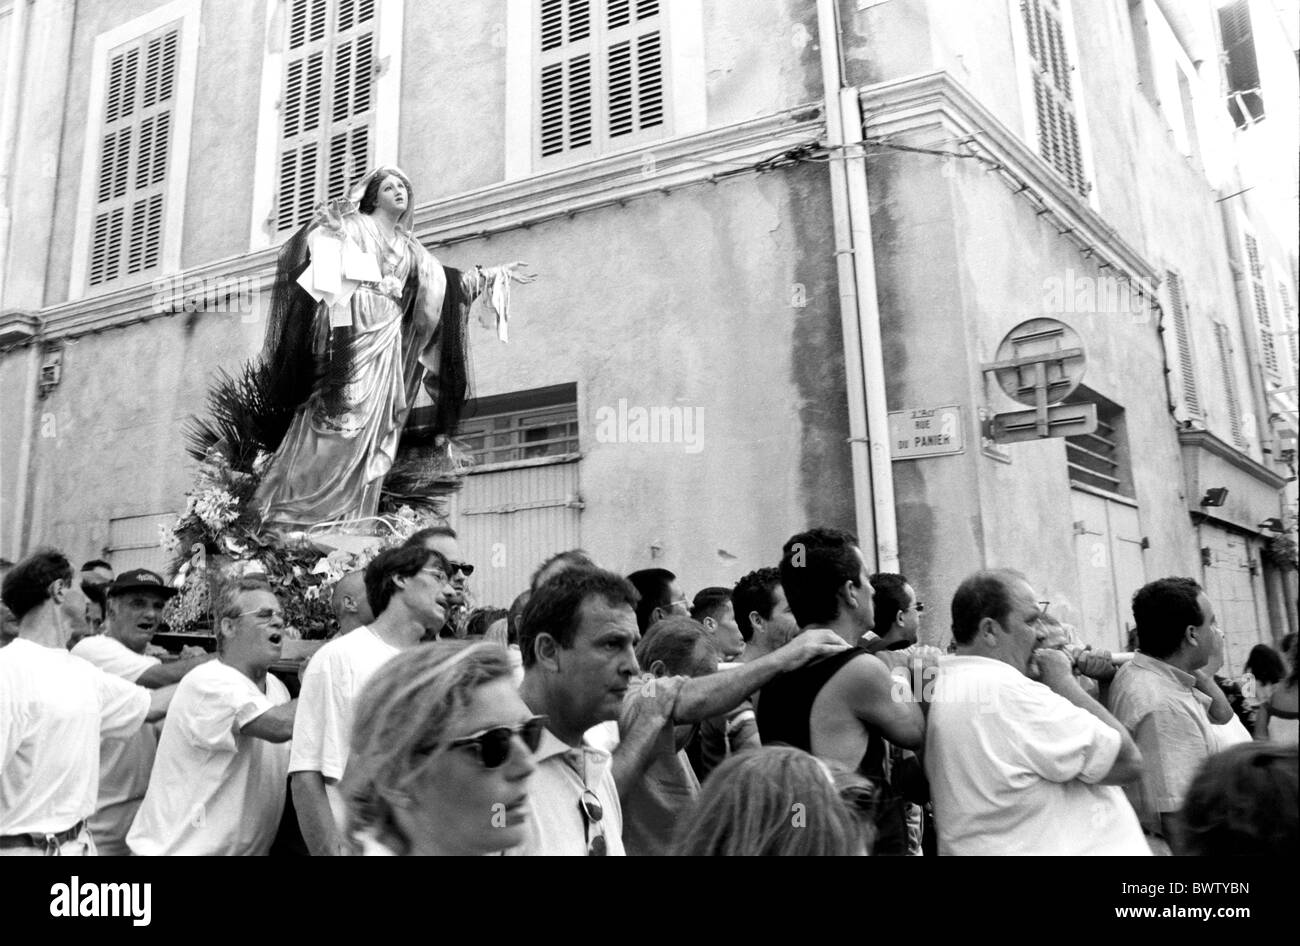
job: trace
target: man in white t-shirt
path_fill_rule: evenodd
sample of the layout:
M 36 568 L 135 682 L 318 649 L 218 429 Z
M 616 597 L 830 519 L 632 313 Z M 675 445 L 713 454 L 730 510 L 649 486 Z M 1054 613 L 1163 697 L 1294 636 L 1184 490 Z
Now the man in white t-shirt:
M 82 638 L 72 649 L 72 655 L 85 659 L 106 672 L 150 689 L 176 684 L 190 670 L 214 655 L 165 663 L 143 653 L 159 627 L 163 606 L 177 591 L 167 586 L 161 577 L 145 568 L 128 571 L 103 587 L 107 611 L 103 633 Z M 145 794 L 156 753 L 158 730 L 154 725 L 144 725 L 128 739 L 104 739 L 101 744 L 98 808 L 89 822 L 99 855 L 129 856 L 126 835 Z
M 248 577 L 235 580 L 223 589 L 217 605 L 219 658 L 192 670 L 179 684 L 163 729 L 148 790 L 126 840 L 132 852 L 141 855 L 265 855 L 273 844 L 283 812 L 290 740 L 296 706 L 283 683 L 267 671 L 280 656 L 285 624 L 284 614 L 274 593 L 261 579 Z
M 344 823 L 344 801 L 336 790 L 347 763 L 354 703 L 361 689 L 378 668 L 404 650 L 416 645 L 428 631 L 435 635 L 445 622 L 445 595 L 450 588 L 447 561 L 442 554 L 419 545 L 381 552 L 365 569 L 365 588 L 371 610 L 379 616 L 369 625 L 332 640 L 315 653 L 303 676 L 289 768 L 294 805 L 304 840 L 313 856 L 330 856 L 346 852 L 341 827 Z
M 942 658 L 931 696 L 923 763 L 931 788 L 940 854 L 965 855 L 1047 854 L 1052 855 L 1143 855 L 1149 852 L 1135 813 L 1120 786 L 1141 778 L 1142 756 L 1124 727 L 1077 684 L 1068 655 L 1056 650 L 1037 649 L 1045 634 L 1037 593 L 1019 572 L 1003 569 L 975 573 L 960 585 L 951 603 L 956 655 Z
M 0 855 L 95 854 L 95 846 L 85 822 L 96 810 L 101 738 L 125 738 L 164 713 L 173 688 L 150 691 L 109 674 L 66 652 L 72 633 L 86 630 L 86 597 L 76 583 L 68 560 L 55 550 L 41 550 L 21 562 L 4 577 L 2 597 L 18 621 L 18 637 L 0 651 Z

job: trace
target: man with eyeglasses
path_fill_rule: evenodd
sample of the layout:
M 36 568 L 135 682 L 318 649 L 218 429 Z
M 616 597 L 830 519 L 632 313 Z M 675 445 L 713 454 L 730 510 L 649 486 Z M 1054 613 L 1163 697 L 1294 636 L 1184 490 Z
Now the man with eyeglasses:
M 447 574 L 450 580 L 444 594 L 445 618 L 440 632 L 443 637 L 464 638 L 466 633 L 465 625 L 472 606 L 472 600 L 468 580 L 474 570 L 474 565 L 462 560 L 457 532 L 448 525 L 439 525 L 425 528 L 414 533 L 404 544 L 408 547 L 421 547 L 437 553 L 445 559 Z M 439 631 L 430 631 L 424 639 L 431 640 L 439 636 Z
M 952 629 L 957 653 L 942 658 L 932 693 L 923 762 L 932 792 L 940 855 L 1143 855 L 1148 853 L 1136 815 L 1120 787 L 1141 777 L 1143 756 L 1121 723 L 1079 687 L 1067 654 L 1042 647 L 1046 635 L 1038 596 L 1023 575 L 1007 568 L 974 573 L 960 584 L 952 600 Z
M 1115 674 L 1108 695 L 1111 710 L 1132 735 L 1145 762 L 1140 781 L 1126 787 L 1154 854 L 1167 854 L 1178 841 L 1176 821 L 1191 783 L 1204 761 L 1218 750 L 1215 729 L 1235 718 L 1229 701 L 1206 668 L 1220 656 L 1223 644 L 1212 603 L 1202 588 L 1191 578 L 1169 577 L 1150 582 L 1133 595 L 1132 607 L 1140 651 Z
M 892 573 L 878 573 L 870 577 L 870 583 L 874 591 L 874 637 L 862 647 L 869 653 L 904 650 L 918 643 L 921 615 L 924 610 L 924 604 L 918 600 L 913 588 L 904 576 Z
M 178 683 L 188 672 L 216 655 L 181 659 L 166 663 L 144 652 L 160 626 L 163 607 L 178 591 L 168 586 L 159 575 L 146 569 L 129 570 L 101 588 L 108 608 L 103 633 L 82 638 L 70 653 L 136 685 L 156 689 Z M 158 727 L 147 724 L 127 739 L 105 739 L 101 742 L 99 791 L 96 814 L 88 821 L 100 855 L 127 856 L 126 835 L 145 796 L 156 754 Z
M 370 624 L 327 642 L 314 656 L 303 675 L 289 768 L 292 794 L 300 829 L 309 851 L 318 857 L 344 853 L 346 846 L 341 832 L 346 808 L 337 787 L 347 764 L 352 716 L 357 695 L 376 670 L 387 661 L 420 642 L 428 631 L 436 635 L 445 622 L 450 583 L 447 558 L 420 543 L 381 552 L 366 566 L 364 578 L 367 600 L 376 618 Z
M 218 619 L 218 658 L 190 671 L 177 687 L 163 730 L 149 787 L 126 840 L 136 855 L 265 855 L 273 844 L 284 808 L 289 751 L 296 706 L 284 684 L 267 671 L 280 657 L 285 628 L 284 613 L 276 596 L 262 578 L 246 577 L 232 580 L 221 591 L 215 608 Z
M 640 596 L 636 606 L 636 615 L 639 632 L 643 636 L 655 622 L 671 615 L 690 616 L 690 606 L 685 594 L 681 589 L 673 572 L 663 568 L 651 568 L 633 572 L 626 577 Z
M 861 647 L 868 653 L 907 651 L 918 643 L 920 622 L 924 607 L 907 579 L 901 574 L 881 572 L 870 576 L 870 583 L 873 589 L 874 625 L 875 636 Z M 916 753 L 888 742 L 889 780 L 892 790 L 903 798 L 905 804 L 908 856 L 923 855 L 923 837 L 926 832 L 926 817 L 924 807 L 929 803 L 929 790 Z

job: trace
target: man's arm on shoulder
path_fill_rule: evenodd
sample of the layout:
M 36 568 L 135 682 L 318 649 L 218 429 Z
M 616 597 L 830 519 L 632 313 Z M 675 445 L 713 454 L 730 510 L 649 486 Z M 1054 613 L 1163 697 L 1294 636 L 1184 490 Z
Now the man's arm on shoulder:
M 698 723 L 712 716 L 726 713 L 738 706 L 749 694 L 760 688 L 781 673 L 796 669 L 813 660 L 845 649 L 849 646 L 832 631 L 825 629 L 812 629 L 803 632 L 781 648 L 743 666 L 701 677 L 690 678 L 683 683 L 673 714 L 673 720 L 678 723 Z
M 215 658 L 216 654 L 208 654 L 202 657 L 190 658 L 156 664 L 143 671 L 135 681 L 138 685 L 152 689 L 160 688 L 178 683 L 190 670 L 199 665 Z
M 240 727 L 240 732 L 273 743 L 286 743 L 292 738 L 298 701 L 294 699 L 284 704 L 270 708 Z
M 904 684 L 896 680 L 884 662 L 871 654 L 852 659 L 837 675 L 836 687 L 843 687 L 851 710 L 858 719 L 880 731 L 889 742 L 906 749 L 919 750 L 924 743 L 925 721 L 919 702 L 913 701 L 910 689 Z
M 176 684 L 169 685 L 150 690 L 150 707 L 145 719 L 146 724 L 155 722 L 163 718 L 166 714 L 177 688 Z
M 643 776 L 653 758 L 658 742 L 666 738 L 664 734 L 673 719 L 674 707 L 686 682 L 685 678 L 651 678 L 631 681 L 619 720 L 619 745 L 612 751 L 611 770 L 621 799 L 628 796 Z

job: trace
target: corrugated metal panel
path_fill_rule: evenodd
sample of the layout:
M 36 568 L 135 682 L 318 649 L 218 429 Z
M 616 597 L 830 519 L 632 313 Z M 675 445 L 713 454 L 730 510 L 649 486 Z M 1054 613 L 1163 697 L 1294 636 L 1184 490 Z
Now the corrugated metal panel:
M 580 509 L 574 504 L 579 502 L 579 462 L 570 462 L 475 473 L 467 476 L 464 488 L 450 501 L 450 520 L 459 533 L 462 555 L 477 568 L 469 584 L 477 604 L 505 607 L 526 587 L 531 573 L 542 560 L 559 551 L 580 546 Z

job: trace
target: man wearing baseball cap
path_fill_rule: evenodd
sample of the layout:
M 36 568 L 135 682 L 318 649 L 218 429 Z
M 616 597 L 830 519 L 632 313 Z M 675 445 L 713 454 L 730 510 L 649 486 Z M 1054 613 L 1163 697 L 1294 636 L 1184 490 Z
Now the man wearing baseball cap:
M 212 658 L 212 654 L 165 663 L 144 653 L 159 625 L 163 606 L 176 592 L 159 575 L 145 568 L 126 571 L 105 586 L 107 609 L 103 634 L 82 638 L 70 651 L 106 672 L 146 688 L 155 689 L 175 684 L 192 668 Z M 96 812 L 88 822 L 101 855 L 130 855 L 124 839 L 146 792 L 157 749 L 158 727 L 147 723 L 127 739 L 105 739 L 101 742 L 100 779 Z

